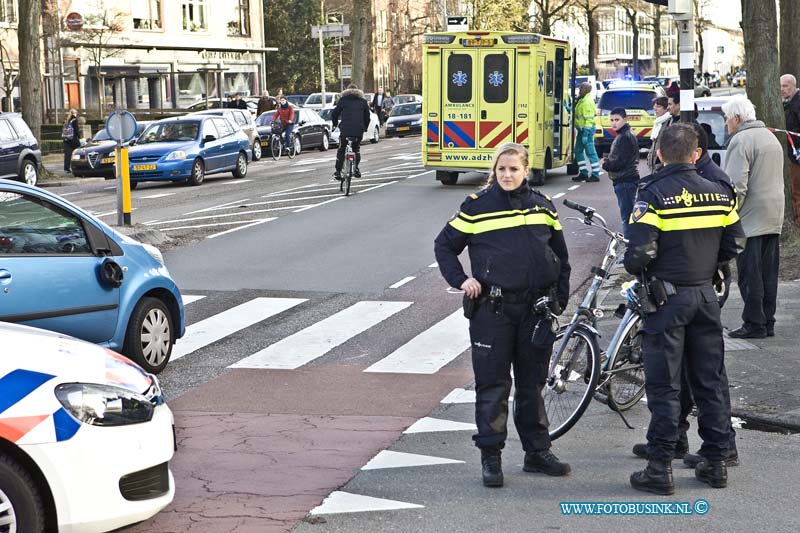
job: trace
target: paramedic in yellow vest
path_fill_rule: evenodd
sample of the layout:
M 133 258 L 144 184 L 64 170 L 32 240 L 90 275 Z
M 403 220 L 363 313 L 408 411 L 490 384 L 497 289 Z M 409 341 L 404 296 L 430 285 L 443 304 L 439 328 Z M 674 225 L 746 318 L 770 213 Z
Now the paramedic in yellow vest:
M 575 117 L 574 123 L 577 130 L 575 149 L 575 159 L 580 168 L 580 173 L 572 178 L 573 181 L 599 182 L 600 162 L 594 144 L 596 107 L 591 94 L 592 85 L 584 81 L 579 87 L 579 99 L 574 111 Z

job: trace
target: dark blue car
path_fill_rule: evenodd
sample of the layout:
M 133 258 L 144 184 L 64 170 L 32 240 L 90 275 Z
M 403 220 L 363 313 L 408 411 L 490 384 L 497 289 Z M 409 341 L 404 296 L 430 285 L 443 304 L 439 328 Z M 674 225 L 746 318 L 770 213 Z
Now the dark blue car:
M 231 171 L 236 179 L 246 176 L 248 163 L 252 158 L 252 151 L 246 134 L 222 116 L 192 116 L 166 119 L 152 123 L 136 141 L 129 151 L 130 177 L 132 189 L 142 181 L 162 181 L 185 182 L 191 185 L 201 185 L 207 175 Z
M 401 137 L 412 134 L 421 134 L 422 130 L 422 102 L 411 103 L 396 105 L 393 107 L 390 115 L 387 120 L 385 133 L 386 137 L 391 137 L 396 136 Z

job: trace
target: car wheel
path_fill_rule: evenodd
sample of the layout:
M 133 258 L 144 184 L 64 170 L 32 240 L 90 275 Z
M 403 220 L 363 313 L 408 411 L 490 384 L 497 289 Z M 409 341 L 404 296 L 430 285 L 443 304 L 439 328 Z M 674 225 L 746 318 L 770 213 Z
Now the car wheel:
M 236 166 L 233 172 L 233 176 L 237 179 L 241 179 L 245 177 L 247 173 L 248 164 L 246 155 L 240 152 L 237 158 Z
M 35 163 L 29 159 L 25 159 L 22 164 L 19 176 L 20 180 L 32 186 L 36 186 L 38 182 L 38 171 L 37 167 Z
M 164 369 L 169 359 L 173 345 L 173 335 L 172 318 L 166 306 L 161 300 L 151 297 L 144 297 L 137 304 L 132 314 L 127 328 L 123 353 L 132 359 L 149 373 L 159 373 Z
M 25 469 L 11 458 L 5 455 L 0 455 L 0 526 L 4 526 L 3 531 L 12 531 L 41 533 L 45 531 L 45 512 L 43 502 L 35 481 Z
M 262 153 L 261 142 L 259 138 L 256 138 L 253 143 L 252 148 L 252 161 L 257 161 L 261 159 Z
M 370 140 L 371 143 L 374 144 L 380 141 L 380 131 L 378 126 L 376 126 L 373 131 L 373 134 L 371 139 Z
M 328 150 L 330 146 L 330 142 L 329 137 L 327 133 L 323 134 L 322 142 L 319 148 L 320 151 L 326 151 Z
M 192 168 L 191 176 L 188 178 L 187 183 L 193 186 L 201 185 L 203 183 L 205 174 L 203 159 L 197 158 L 194 162 Z
M 294 137 L 293 135 L 294 154 L 295 156 L 300 154 L 302 149 L 302 142 L 300 137 L 296 135 Z

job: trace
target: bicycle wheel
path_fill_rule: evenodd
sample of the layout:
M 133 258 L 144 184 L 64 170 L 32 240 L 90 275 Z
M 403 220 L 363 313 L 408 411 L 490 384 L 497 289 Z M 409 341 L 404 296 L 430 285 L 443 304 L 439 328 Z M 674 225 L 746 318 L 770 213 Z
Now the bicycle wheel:
M 344 192 L 345 196 L 348 196 L 350 191 L 354 163 L 353 159 L 348 158 L 346 161 L 346 172 L 343 178 Z
M 591 400 L 599 379 L 600 370 L 599 359 L 600 352 L 594 333 L 585 325 L 578 325 L 571 333 L 568 339 L 563 339 L 568 326 L 562 327 L 557 334 L 553 355 L 555 357 L 561 344 L 566 345 L 557 361 L 553 378 L 548 377 L 548 382 L 543 391 L 543 399 L 550 426 L 549 434 L 552 441 L 566 433 L 581 417 Z
M 609 354 L 610 366 L 612 375 L 607 385 L 607 390 L 619 410 L 624 411 L 629 409 L 639 402 L 645 393 L 645 378 L 642 354 L 642 337 L 639 333 L 641 328 L 641 319 L 640 315 L 636 315 L 626 324 L 623 338 L 615 354 Z
M 282 143 L 278 135 L 272 135 L 270 139 L 270 145 L 271 155 L 273 160 L 277 161 L 281 157 L 282 149 Z
M 290 137 L 290 144 L 287 148 L 287 152 L 289 159 L 293 159 L 297 155 L 298 151 L 297 149 L 299 144 L 294 134 Z

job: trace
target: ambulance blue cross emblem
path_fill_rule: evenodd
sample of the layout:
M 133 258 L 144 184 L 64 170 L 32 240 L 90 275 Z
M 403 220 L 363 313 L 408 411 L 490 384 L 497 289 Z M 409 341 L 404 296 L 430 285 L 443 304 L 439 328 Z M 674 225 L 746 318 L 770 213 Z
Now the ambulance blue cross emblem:
M 460 70 L 453 74 L 452 79 L 452 80 L 454 84 L 459 86 L 460 87 L 466 84 L 467 82 L 467 75 Z
M 538 89 L 541 91 L 543 87 L 544 83 L 544 73 L 542 67 L 540 66 L 538 73 Z
M 489 83 L 494 86 L 497 87 L 503 84 L 504 80 L 503 74 L 496 70 L 489 74 Z

